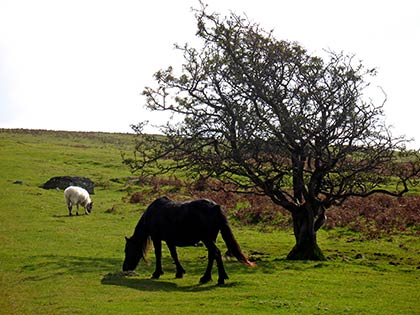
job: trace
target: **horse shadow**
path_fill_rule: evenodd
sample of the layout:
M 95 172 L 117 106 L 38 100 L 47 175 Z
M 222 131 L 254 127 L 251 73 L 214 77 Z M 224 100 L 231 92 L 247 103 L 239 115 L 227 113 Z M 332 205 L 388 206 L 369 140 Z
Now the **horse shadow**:
M 225 257 L 225 265 L 230 278 L 225 284 L 219 285 L 217 282 L 217 277 L 216 266 L 213 267 L 213 281 L 206 284 L 198 284 L 199 279 L 203 274 L 207 261 L 207 257 L 203 255 L 194 259 L 183 259 L 183 265 L 187 270 L 187 275 L 194 278 L 197 284 L 189 285 L 185 284 L 186 279 L 175 279 L 175 274 L 176 270 L 171 258 L 167 256 L 162 258 L 165 271 L 165 275 L 174 275 L 173 280 L 168 280 L 168 276 L 163 279 L 161 278 L 157 280 L 151 278 L 155 262 L 153 256 L 148 263 L 141 262 L 138 269 L 142 270 L 141 275 L 131 276 L 124 275 L 121 271 L 107 274 L 100 280 L 103 285 L 108 285 L 124 287 L 136 290 L 154 292 L 158 291 L 163 292 L 201 292 L 214 290 L 218 288 L 227 288 L 241 286 L 241 281 L 235 281 L 235 275 L 247 273 L 253 274 L 257 273 L 264 274 L 269 274 L 277 272 L 279 268 L 283 268 L 278 263 L 284 259 L 272 259 L 270 255 L 256 252 L 251 255 L 256 258 L 257 266 L 256 270 L 240 263 L 233 258 L 229 258 Z
M 148 279 L 133 277 L 120 276 L 115 274 L 108 274 L 103 277 L 101 281 L 102 285 L 109 285 L 125 287 L 141 291 L 158 292 L 201 292 L 213 290 L 219 287 L 233 287 L 239 284 L 236 282 L 230 282 L 226 284 L 222 285 L 214 284 L 206 284 L 186 285 L 184 286 L 175 282 L 164 281 L 160 280 Z M 175 281 L 183 281 L 179 279 Z
M 240 283 L 230 280 L 223 285 L 217 285 L 217 273 L 213 273 L 213 281 L 206 284 L 199 284 L 199 280 L 205 270 L 207 259 L 206 255 L 195 259 L 184 259 L 183 264 L 187 271 L 187 277 L 193 277 L 196 283 L 192 284 L 188 279 L 175 279 L 176 269 L 172 260 L 170 257 L 162 257 L 162 261 L 165 271 L 165 277 L 158 279 L 151 278 L 155 265 L 154 257 L 145 263 L 142 261 L 137 269 L 142 271 L 140 275 L 132 276 L 126 276 L 120 271 L 106 274 L 101 280 L 102 285 L 109 285 L 125 287 L 141 291 L 157 291 L 170 292 L 174 291 L 181 292 L 200 292 L 213 290 L 222 287 L 231 287 L 239 285 Z M 237 268 L 242 268 L 238 262 L 234 264 L 229 264 L 232 278 L 233 278 Z M 172 280 L 167 278 L 173 276 Z
M 51 216 L 54 218 L 76 218 L 85 216 L 89 216 L 84 212 L 79 214 L 74 214 L 70 216 L 69 214 L 55 214 Z

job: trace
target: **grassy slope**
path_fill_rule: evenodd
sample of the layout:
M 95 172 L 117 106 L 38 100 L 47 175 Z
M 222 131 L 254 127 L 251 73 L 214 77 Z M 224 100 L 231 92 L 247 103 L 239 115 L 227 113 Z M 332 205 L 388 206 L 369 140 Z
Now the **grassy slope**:
M 55 133 L 24 134 L 0 132 L 0 311 L 5 314 L 178 314 L 392 314 L 420 314 L 420 240 L 412 236 L 404 235 L 376 241 L 360 242 L 357 235 L 341 231 L 320 232 L 319 243 L 331 260 L 322 263 L 285 261 L 284 257 L 293 245 L 292 231 L 274 231 L 269 233 L 234 225 L 234 231 L 242 247 L 257 259 L 258 268 L 252 269 L 233 261 L 226 262 L 226 269 L 231 278 L 224 287 L 216 286 L 215 282 L 201 286 L 196 285 L 206 266 L 206 251 L 202 248 L 183 248 L 179 250 L 180 258 L 187 272 L 185 279 L 174 279 L 174 268 L 170 260 L 168 251 L 164 249 L 164 266 L 166 273 L 158 282 L 148 279 L 153 270 L 154 258 L 151 253 L 149 265 L 142 263 L 138 270 L 139 276 L 126 278 L 118 275 L 123 257 L 124 235 L 131 234 L 142 210 L 138 205 L 127 204 L 123 200 L 127 195 L 124 185 L 110 179 L 127 177 L 130 173 L 121 163 L 120 150 L 130 150 L 130 140 L 124 135 Z M 52 177 L 58 175 L 77 175 L 91 177 L 98 185 L 94 197 L 94 210 L 91 216 L 68 217 L 61 191 L 48 191 L 37 187 Z M 357 254 L 364 254 L 362 259 L 355 259 Z M 21 179 L 22 185 L 12 183 Z

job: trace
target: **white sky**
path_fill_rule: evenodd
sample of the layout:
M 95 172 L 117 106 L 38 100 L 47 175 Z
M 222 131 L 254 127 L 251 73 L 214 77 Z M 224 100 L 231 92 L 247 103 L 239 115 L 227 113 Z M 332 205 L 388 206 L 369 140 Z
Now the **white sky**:
M 162 123 L 163 115 L 153 115 L 144 108 L 144 100 L 141 94 L 143 88 L 154 84 L 153 73 L 170 65 L 180 66 L 183 60 L 181 55 L 173 48 L 174 43 L 194 42 L 196 27 L 191 7 L 199 7 L 199 0 L 149 0 L 0 0 L 0 128 L 25 128 L 90 131 L 131 132 L 130 125 L 149 118 L 155 123 Z M 230 10 L 240 14 L 244 13 L 267 30 L 274 29 L 276 38 L 297 41 L 311 52 L 317 53 L 326 48 L 356 55 L 368 67 L 377 67 L 379 72 L 375 82 L 386 91 L 388 98 L 385 108 L 388 123 L 394 126 L 394 133 L 416 138 L 415 146 L 420 148 L 420 104 L 418 95 L 420 68 L 420 0 L 356 0 L 348 1 L 326 0 L 262 0 L 256 1 L 234 0 L 206 0 L 210 10 L 226 15 Z

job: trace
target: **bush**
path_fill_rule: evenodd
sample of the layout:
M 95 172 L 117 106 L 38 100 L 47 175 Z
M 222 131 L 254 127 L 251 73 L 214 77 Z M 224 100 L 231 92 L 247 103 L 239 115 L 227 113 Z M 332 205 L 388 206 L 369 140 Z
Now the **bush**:
M 397 198 L 385 195 L 373 195 L 366 198 L 349 198 L 341 207 L 332 207 L 327 213 L 328 219 L 326 223 L 326 228 L 345 227 L 355 231 L 360 232 L 372 238 L 385 234 L 392 234 L 397 232 L 406 231 L 420 226 L 420 196 L 408 196 Z
M 146 205 L 156 198 L 164 195 L 176 200 L 207 198 L 221 205 L 230 218 L 246 225 L 257 225 L 265 227 L 284 228 L 292 227 L 292 219 L 290 213 L 283 208 L 273 203 L 268 196 L 233 193 L 232 188 L 217 181 L 203 178 L 189 182 L 180 180 L 175 177 L 164 178 L 153 177 L 151 178 L 138 178 L 137 183 L 141 186 L 151 186 L 149 192 L 134 192 L 129 199 L 129 203 L 140 203 Z M 420 234 L 420 196 L 409 196 L 396 198 L 385 195 L 373 195 L 366 198 L 349 198 L 342 206 L 329 208 L 326 214 L 328 218 L 324 227 L 328 229 L 339 227 L 362 233 L 369 238 L 373 238 L 388 234 L 397 233 L 403 231 L 413 231 Z

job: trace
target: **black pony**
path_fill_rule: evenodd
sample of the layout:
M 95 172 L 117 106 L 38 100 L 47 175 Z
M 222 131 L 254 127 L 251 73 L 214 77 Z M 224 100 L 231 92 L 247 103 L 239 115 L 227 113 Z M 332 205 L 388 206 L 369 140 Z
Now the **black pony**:
M 218 284 L 224 284 L 224 280 L 228 278 L 224 268 L 220 251 L 216 245 L 216 237 L 220 231 L 230 253 L 241 262 L 255 268 L 255 264 L 249 261 L 242 252 L 228 224 L 226 216 L 219 205 L 211 201 L 203 199 L 185 202 L 175 202 L 166 197 L 162 197 L 151 203 L 140 219 L 131 238 L 126 237 L 125 258 L 123 265 L 123 272 L 134 271 L 140 260 L 146 255 L 151 239 L 154 245 L 156 260 L 156 268 L 151 278 L 158 279 L 163 273 L 161 261 L 161 240 L 165 241 L 169 249 L 176 266 L 176 278 L 182 278 L 185 272 L 178 259 L 176 247 L 193 246 L 202 240 L 208 251 L 208 265 L 204 275 L 200 278 L 200 283 L 208 283 L 211 279 L 211 273 L 214 260 L 216 260 L 219 275 Z

